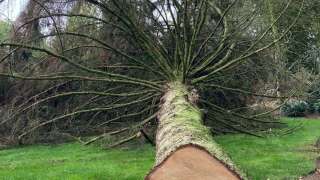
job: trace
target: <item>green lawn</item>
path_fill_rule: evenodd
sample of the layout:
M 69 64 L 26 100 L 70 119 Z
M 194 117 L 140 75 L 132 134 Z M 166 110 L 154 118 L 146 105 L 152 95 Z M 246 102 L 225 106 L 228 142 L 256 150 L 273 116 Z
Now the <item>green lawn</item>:
M 293 180 L 303 174 L 310 172 L 314 167 L 314 161 L 316 157 L 320 155 L 309 150 L 314 150 L 312 146 L 316 141 L 317 137 L 320 137 L 320 120 L 308 120 L 296 119 L 294 120 L 284 120 L 292 127 L 297 125 L 302 122 L 304 122 L 302 128 L 292 133 L 282 137 L 271 137 L 263 139 L 245 135 L 229 135 L 217 137 L 217 140 L 224 148 L 236 163 L 254 180 Z
M 19 179 L 24 180 L 78 180 L 82 179 L 87 180 L 114 180 L 121 179 L 132 180 L 143 179 L 145 173 L 149 170 L 153 163 L 153 151 L 151 147 L 146 147 L 135 150 L 110 150 L 106 151 L 93 146 L 83 146 L 76 143 L 53 146 L 34 146 L 16 149 L 6 150 L 0 151 L 0 179 L 11 180 Z
M 88 179 L 92 180 L 96 179 L 115 180 L 141 180 L 152 166 L 154 153 L 152 147 L 148 146 L 133 150 L 103 150 L 94 146 L 85 146 L 75 143 L 67 144 L 52 146 L 33 146 L 15 149 L 4 150 L 0 151 L 0 179 L 43 180 L 49 180 L 53 179 L 62 180 Z M 230 155 L 234 161 L 238 163 L 243 170 L 247 172 L 250 177 L 255 180 L 273 180 L 296 179 L 299 175 L 309 172 L 313 167 L 313 160 L 318 154 L 306 150 L 311 150 L 311 145 L 320 134 L 320 120 L 306 120 L 297 119 L 293 120 L 286 120 L 291 127 L 304 121 L 304 126 L 292 134 L 282 137 L 271 137 L 263 139 L 244 135 L 229 135 L 216 137 L 217 141 L 221 144 Z

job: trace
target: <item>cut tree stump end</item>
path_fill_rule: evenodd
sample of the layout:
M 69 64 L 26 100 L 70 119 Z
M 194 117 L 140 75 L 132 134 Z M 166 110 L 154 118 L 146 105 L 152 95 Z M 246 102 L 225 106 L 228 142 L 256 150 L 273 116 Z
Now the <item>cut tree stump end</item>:
M 191 145 L 189 145 L 179 149 L 174 152 L 162 163 L 158 166 L 154 168 L 146 178 L 146 180 L 241 180 L 238 176 L 221 162 L 212 156 L 206 151 Z

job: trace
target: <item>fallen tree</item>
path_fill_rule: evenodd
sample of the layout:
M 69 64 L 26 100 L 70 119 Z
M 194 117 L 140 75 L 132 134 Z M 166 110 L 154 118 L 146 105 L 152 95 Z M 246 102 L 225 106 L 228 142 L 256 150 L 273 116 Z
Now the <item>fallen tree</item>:
M 146 178 L 155 179 L 167 178 L 160 172 L 172 170 L 173 177 L 181 178 L 189 172 L 194 172 L 194 178 L 203 179 L 218 176 L 231 179 L 247 179 L 246 175 L 240 171 L 214 140 L 210 132 L 228 129 L 259 136 L 248 129 L 246 122 L 262 125 L 277 123 L 264 119 L 268 112 L 248 115 L 221 105 L 208 97 L 201 95 L 217 90 L 248 94 L 265 98 L 287 98 L 255 93 L 248 90 L 222 86 L 224 77 L 254 56 L 262 52 L 280 41 L 296 23 L 303 6 L 303 1 L 299 12 L 285 31 L 274 36 L 272 40 L 267 41 L 272 28 L 292 4 L 290 0 L 272 23 L 259 33 L 250 33 L 250 25 L 254 19 L 255 9 L 248 11 L 246 4 L 236 1 L 208 1 L 204 0 L 190 1 L 151 1 L 147 0 L 131 1 L 116 1 L 83 0 L 85 6 L 77 14 L 73 13 L 50 12 L 46 3 L 39 3 L 44 10 L 44 14 L 32 18 L 20 27 L 43 18 L 51 18 L 55 26 L 49 34 L 40 35 L 34 39 L 49 39 L 53 47 L 39 43 L 33 45 L 25 41 L 0 42 L 0 47 L 10 47 L 7 52 L 12 55 L 22 48 L 37 53 L 38 67 L 45 66 L 45 61 L 52 61 L 63 64 L 63 68 L 42 70 L 25 68 L 21 73 L 5 65 L 0 75 L 24 80 L 47 81 L 59 83 L 66 81 L 75 81 L 84 86 L 78 90 L 69 89 L 47 96 L 40 91 L 41 96 L 21 105 L 11 116 L 1 121 L 0 125 L 21 116 L 46 102 L 57 98 L 80 97 L 76 107 L 66 107 L 64 114 L 57 115 L 49 119 L 42 118 L 37 121 L 28 122 L 19 132 L 18 138 L 21 143 L 29 136 L 41 129 L 45 132 L 49 128 L 59 128 L 60 123 L 67 127 L 69 123 L 83 123 L 82 119 L 89 119 L 85 122 L 104 128 L 102 134 L 90 140 L 86 144 L 111 136 L 117 136 L 121 139 L 112 146 L 121 144 L 136 138 L 143 127 L 150 123 L 157 122 L 156 143 L 156 166 Z M 54 17 L 68 17 L 68 22 L 74 23 L 72 28 L 57 28 Z M 191 161 L 188 168 L 182 161 L 189 159 L 191 154 L 195 159 L 202 159 L 206 162 L 197 169 Z M 112 43 L 94 29 L 113 28 L 108 37 L 118 37 Z M 104 59 L 108 54 L 107 61 L 96 59 L 95 54 L 103 53 Z M 83 32 L 84 22 L 91 27 L 89 32 Z M 211 121 L 211 129 L 205 126 L 205 121 Z M 9 56 L 5 54 L 1 62 L 5 63 Z M 117 41 L 127 45 L 122 47 Z M 241 119 L 238 123 L 234 118 Z

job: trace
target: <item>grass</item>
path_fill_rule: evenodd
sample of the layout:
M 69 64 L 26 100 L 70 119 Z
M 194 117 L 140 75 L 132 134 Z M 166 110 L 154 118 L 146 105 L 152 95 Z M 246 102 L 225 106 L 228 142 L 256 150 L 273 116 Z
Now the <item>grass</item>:
M 282 137 L 270 137 L 263 139 L 245 135 L 229 135 L 217 137 L 216 139 L 224 148 L 235 162 L 254 180 L 285 180 L 283 179 L 291 180 L 296 179 L 300 176 L 309 172 L 314 169 L 314 161 L 316 157 L 320 155 L 319 153 L 311 152 L 313 148 L 312 146 L 320 135 L 320 120 L 310 120 L 296 119 L 294 120 L 284 119 L 292 128 L 302 122 L 303 124 L 302 128 L 292 133 Z
M 52 146 L 40 146 L 40 145 L 0 151 L 0 179 L 11 180 L 44 180 L 81 180 L 138 180 L 143 179 L 144 176 L 152 166 L 154 153 L 152 147 L 146 146 L 132 150 L 103 150 L 94 146 L 85 146 L 75 143 Z M 284 119 L 291 127 L 303 122 L 303 127 L 293 133 L 283 137 L 271 136 L 265 139 L 244 135 L 228 135 L 216 137 L 217 142 L 221 144 L 236 163 L 254 180 L 286 180 L 297 179 L 297 177 L 308 172 L 313 169 L 313 163 L 314 159 L 318 154 L 310 152 L 311 146 L 320 134 L 320 120 Z
M 152 148 L 147 146 L 140 149 L 132 150 L 110 150 L 106 151 L 93 146 L 85 146 L 75 143 L 52 146 L 34 146 L 0 151 L 0 179 L 7 180 L 123 180 L 133 180 L 142 179 L 153 164 L 153 152 Z

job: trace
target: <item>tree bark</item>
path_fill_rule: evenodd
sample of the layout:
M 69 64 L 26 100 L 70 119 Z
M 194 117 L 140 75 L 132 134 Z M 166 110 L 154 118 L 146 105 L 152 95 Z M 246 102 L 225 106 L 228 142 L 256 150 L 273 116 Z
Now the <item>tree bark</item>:
M 230 176 L 230 179 L 246 179 L 245 175 L 241 172 L 213 139 L 208 128 L 203 125 L 202 114 L 201 110 L 196 106 L 198 96 L 195 90 L 191 90 L 186 86 L 179 82 L 169 83 L 166 92 L 162 99 L 162 104 L 158 116 L 158 127 L 156 137 L 156 161 L 154 169 L 149 174 L 146 179 L 154 180 L 165 179 L 162 172 L 171 173 L 170 179 L 185 179 L 181 177 L 192 171 L 197 169 L 192 167 L 198 166 L 203 163 L 194 164 L 197 158 L 189 162 L 179 163 L 193 157 L 197 157 L 202 158 L 209 163 L 207 167 L 212 167 L 212 171 L 203 173 L 211 173 L 210 179 L 214 179 L 214 167 L 218 167 L 225 173 L 229 173 L 225 176 Z M 177 166 L 184 166 L 188 163 L 190 167 L 181 167 L 177 168 L 180 172 L 169 172 L 169 171 L 175 168 L 169 165 L 166 171 L 159 170 L 171 162 L 170 157 L 177 153 L 177 155 L 173 160 Z M 192 172 L 193 178 L 199 179 L 206 179 L 203 177 L 196 177 L 193 175 L 198 172 Z M 180 169 L 188 169 L 187 172 L 181 172 L 182 170 Z M 189 148 L 189 150 L 182 150 L 185 148 Z M 178 159 L 182 157 L 187 159 Z M 202 176 L 201 173 L 197 176 Z M 159 176 L 156 174 L 162 174 Z

